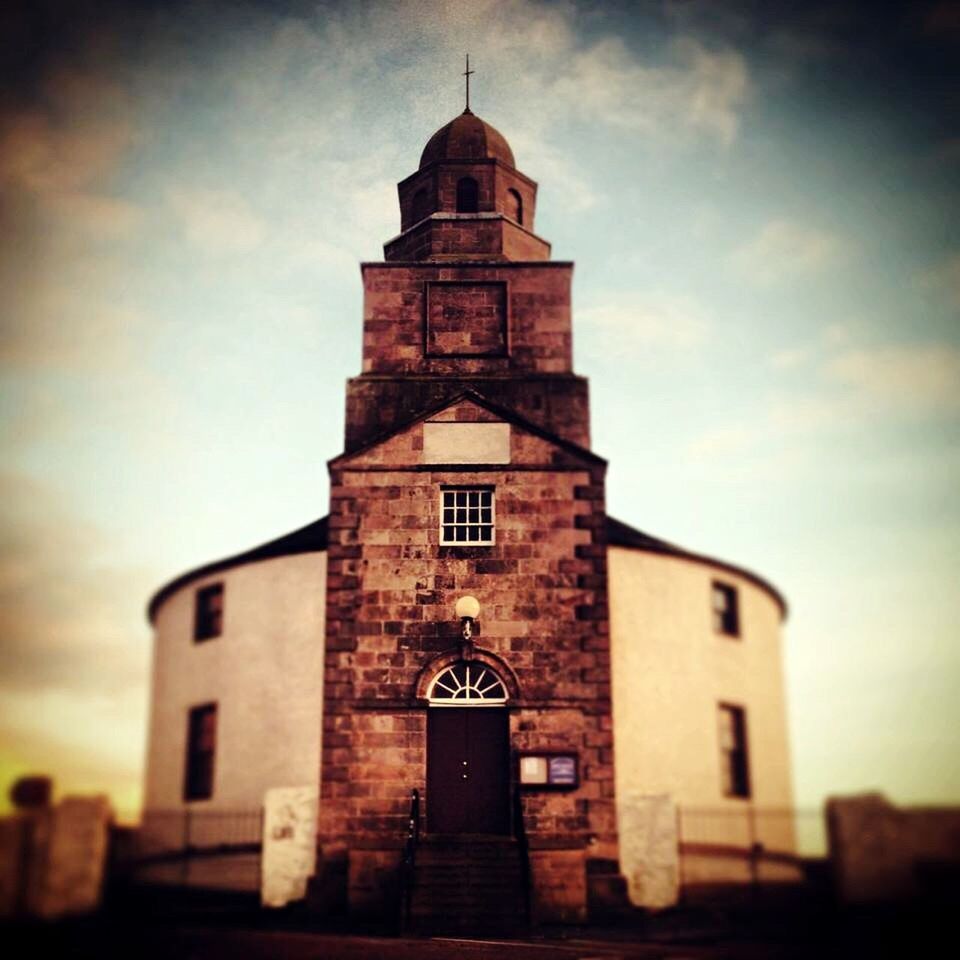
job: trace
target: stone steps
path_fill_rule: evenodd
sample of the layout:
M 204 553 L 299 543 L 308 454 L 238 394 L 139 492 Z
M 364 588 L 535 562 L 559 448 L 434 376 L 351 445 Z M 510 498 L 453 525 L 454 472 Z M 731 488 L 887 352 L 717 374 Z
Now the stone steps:
M 527 924 L 524 878 L 519 848 L 515 840 L 499 837 L 469 837 L 459 838 L 434 837 L 423 840 L 418 848 L 411 906 L 411 925 L 417 933 L 460 933 L 499 934 L 521 932 Z

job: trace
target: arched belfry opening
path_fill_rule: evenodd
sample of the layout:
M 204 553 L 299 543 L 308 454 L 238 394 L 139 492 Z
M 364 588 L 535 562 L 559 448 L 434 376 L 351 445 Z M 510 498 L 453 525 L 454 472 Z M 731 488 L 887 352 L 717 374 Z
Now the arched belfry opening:
M 471 177 L 462 177 L 457 181 L 456 200 L 456 212 L 461 213 L 474 213 L 478 212 L 479 195 L 479 186 L 477 180 Z
M 523 225 L 523 202 L 519 192 L 511 188 L 507 190 L 506 201 L 506 214 L 519 225 Z
M 402 232 L 384 245 L 385 262 L 425 263 L 458 259 L 495 261 L 504 263 L 550 260 L 550 244 L 534 234 L 537 184 L 517 168 L 512 151 L 503 134 L 467 110 L 436 131 L 424 148 L 417 171 L 398 183 Z M 389 402 L 379 408 L 383 411 L 397 409 Z M 459 219 L 455 227 L 449 221 Z
M 430 215 L 430 200 L 428 192 L 426 188 L 422 188 L 417 190 L 413 197 L 411 209 L 411 219 L 413 223 L 417 223 Z

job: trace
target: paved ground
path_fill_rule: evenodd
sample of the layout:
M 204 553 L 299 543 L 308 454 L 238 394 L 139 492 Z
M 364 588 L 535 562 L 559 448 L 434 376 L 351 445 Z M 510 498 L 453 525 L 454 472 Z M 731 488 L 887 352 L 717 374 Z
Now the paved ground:
M 739 960 L 840 960 L 960 956 L 955 916 L 960 915 L 960 904 L 955 902 L 838 914 L 831 909 L 756 914 L 695 910 L 669 912 L 652 917 L 640 915 L 612 926 L 542 928 L 521 939 L 480 940 L 467 937 L 399 937 L 315 927 L 307 913 L 226 910 L 209 907 L 191 913 L 153 900 L 148 905 L 123 902 L 101 916 L 53 924 L 27 923 L 0 928 L 0 956 L 5 960 L 195 960 L 505 960 Z
M 73 927 L 19 929 L 19 949 L 4 952 L 9 958 L 35 956 L 76 960 L 194 960 L 400 960 L 548 960 L 555 957 L 561 960 L 749 960 L 802 957 L 806 955 L 784 947 L 755 943 L 699 944 L 671 944 L 587 938 L 504 940 L 485 941 L 463 938 L 394 938 L 344 934 L 183 928 L 162 930 L 101 930 Z M 2 939 L 8 949 L 12 944 L 8 935 Z
M 554 931 L 520 940 L 480 940 L 468 938 L 434 938 L 392 937 L 282 929 L 238 929 L 233 927 L 159 923 L 151 919 L 129 917 L 108 922 L 99 920 L 49 925 L 32 924 L 0 930 L 0 951 L 10 960 L 38 957 L 71 960 L 442 960 L 549 960 L 771 960 L 907 958 L 957 954 L 956 947 L 928 927 L 913 925 L 886 930 L 878 921 L 848 925 L 829 934 L 824 931 L 788 942 L 781 939 L 720 936 L 675 932 L 657 938 L 624 928 L 593 928 L 566 932 Z

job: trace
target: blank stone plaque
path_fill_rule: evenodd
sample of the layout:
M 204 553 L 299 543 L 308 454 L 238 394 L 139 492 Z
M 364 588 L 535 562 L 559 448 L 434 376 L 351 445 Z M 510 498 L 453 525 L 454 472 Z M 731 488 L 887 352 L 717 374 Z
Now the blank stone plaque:
M 504 282 L 429 282 L 427 286 L 426 307 L 426 352 L 428 356 L 443 357 L 498 357 L 507 355 L 506 286 Z

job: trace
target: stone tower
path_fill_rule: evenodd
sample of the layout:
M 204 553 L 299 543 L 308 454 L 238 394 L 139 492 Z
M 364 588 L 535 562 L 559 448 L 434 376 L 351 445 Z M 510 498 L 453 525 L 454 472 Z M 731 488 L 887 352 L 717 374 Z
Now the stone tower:
M 483 857 L 484 843 L 523 860 L 536 919 L 581 920 L 617 888 L 618 856 L 614 787 L 604 494 L 605 461 L 590 451 L 587 383 L 572 371 L 570 288 L 573 264 L 549 260 L 550 245 L 533 233 L 537 185 L 519 171 L 505 137 L 468 110 L 434 133 L 424 148 L 418 170 L 398 184 L 402 232 L 384 245 L 384 262 L 364 263 L 363 371 L 348 383 L 345 452 L 331 461 L 320 832 L 326 901 L 344 897 L 352 913 L 389 916 L 396 897 L 413 790 L 422 799 L 423 862 Z M 458 614 L 458 600 L 475 597 L 480 610 L 465 621 Z M 420 898 L 433 896 L 439 912 L 443 896 L 420 877 Z M 459 904 L 488 916 L 494 904 Z

